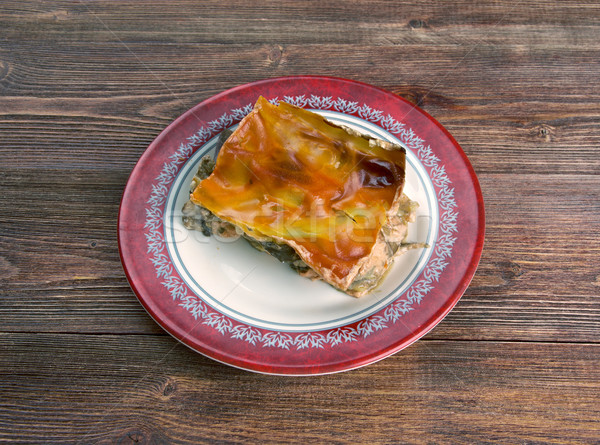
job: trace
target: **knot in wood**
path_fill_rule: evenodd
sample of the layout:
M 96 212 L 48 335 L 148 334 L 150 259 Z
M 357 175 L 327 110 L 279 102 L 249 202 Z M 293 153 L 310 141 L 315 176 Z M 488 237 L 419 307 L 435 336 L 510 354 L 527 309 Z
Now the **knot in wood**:
M 499 268 L 503 279 L 507 281 L 511 281 L 522 275 L 524 272 L 521 266 L 517 263 L 510 261 L 503 261 L 499 263 Z
M 9 65 L 7 62 L 1 61 L 0 62 L 0 81 L 1 81 L 7 77 L 9 73 Z
M 138 430 L 133 430 L 124 434 L 124 436 L 117 442 L 120 444 L 135 444 L 146 443 L 146 436 L 142 431 Z
M 170 382 L 168 382 L 165 386 L 163 390 L 163 395 L 168 397 L 169 396 L 176 390 L 176 385 Z
M 412 19 L 414 20 L 410 20 L 409 25 L 411 28 L 415 29 L 424 28 L 427 26 L 425 22 L 419 19 Z
M 538 129 L 537 133 L 539 137 L 547 141 L 551 140 L 555 133 L 555 128 L 549 125 L 543 124 L 538 127 Z
M 268 54 L 268 60 L 273 64 L 279 64 L 282 58 L 283 52 L 283 48 L 280 46 L 275 46 L 270 49 L 270 50 Z

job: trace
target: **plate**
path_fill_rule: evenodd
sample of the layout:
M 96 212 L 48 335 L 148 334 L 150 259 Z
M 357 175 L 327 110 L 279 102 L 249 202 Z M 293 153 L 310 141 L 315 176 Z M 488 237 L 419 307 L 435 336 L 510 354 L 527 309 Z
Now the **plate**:
M 460 146 L 437 121 L 409 102 L 387 91 L 356 81 L 328 77 L 300 76 L 262 80 L 230 89 L 195 106 L 170 124 L 144 152 L 130 175 L 121 201 L 118 230 L 120 255 L 127 278 L 138 299 L 155 321 L 174 337 L 196 351 L 222 363 L 255 372 L 286 375 L 311 375 L 346 371 L 378 361 L 410 345 L 438 324 L 460 299 L 475 272 L 482 251 L 484 234 L 484 209 L 481 191 L 474 171 Z M 415 222 L 409 227 L 409 241 L 426 242 L 430 248 L 412 250 L 397 259 L 380 287 L 362 298 L 353 298 L 319 281 L 306 280 L 270 256 L 259 253 L 242 240 L 230 240 L 204 236 L 199 232 L 188 231 L 181 223 L 181 209 L 189 196 L 189 185 L 201 156 L 216 154 L 218 135 L 225 129 L 233 129 L 252 108 L 260 94 L 273 102 L 283 101 L 318 112 L 330 120 L 406 147 L 407 161 L 405 193 L 420 204 Z

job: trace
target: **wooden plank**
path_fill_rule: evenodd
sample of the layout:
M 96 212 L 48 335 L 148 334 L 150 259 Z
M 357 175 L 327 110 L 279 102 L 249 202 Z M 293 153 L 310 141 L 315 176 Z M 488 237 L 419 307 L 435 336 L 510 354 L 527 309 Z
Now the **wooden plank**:
M 355 78 L 385 88 L 421 106 L 448 128 L 470 157 L 479 173 L 512 173 L 527 168 L 529 172 L 544 173 L 599 174 L 600 158 L 596 149 L 600 144 L 600 112 L 597 106 L 600 94 L 597 78 L 600 67 L 597 49 L 582 48 L 560 49 L 537 49 L 515 45 L 437 46 L 429 47 L 425 43 L 412 46 L 338 45 L 319 46 L 303 45 L 273 46 L 173 45 L 161 43 L 110 44 L 111 57 L 94 50 L 95 44 L 79 43 L 57 49 L 54 45 L 42 46 L 16 43 L 0 54 L 4 69 L 0 82 L 3 94 L 0 98 L 0 163 L 27 168 L 39 167 L 52 168 L 58 164 L 75 168 L 111 168 L 130 169 L 150 142 L 175 118 L 202 100 L 235 85 L 267 77 L 308 73 Z M 326 63 L 315 66 L 315 54 Z M 236 77 L 224 75 L 236 67 Z M 423 51 L 427 48 L 427 64 L 423 64 Z M 572 82 L 574 74 L 583 81 Z
M 168 337 L 150 336 L 0 334 L 0 375 L 3 391 L 0 401 L 0 441 L 14 443 L 114 443 L 138 441 L 148 443 L 249 442 L 261 437 L 269 443 L 343 442 L 386 443 L 399 441 L 413 443 L 483 442 L 498 443 L 549 443 L 594 442 L 600 433 L 600 361 L 600 345 L 484 342 L 422 341 L 386 360 L 352 372 L 309 378 L 266 376 L 229 368 L 194 353 Z M 270 425 L 267 437 L 264 426 Z
M 50 116 L 104 118 L 119 118 L 125 123 L 134 117 L 145 123 L 157 124 L 156 118 L 173 119 L 169 111 L 177 102 L 204 98 L 238 84 L 266 77 L 299 74 L 337 75 L 365 81 L 399 93 L 411 93 L 420 105 L 434 105 L 456 112 L 467 110 L 472 112 L 462 116 L 472 118 L 486 111 L 483 105 L 509 107 L 503 119 L 508 120 L 513 112 L 515 121 L 531 106 L 530 113 L 551 114 L 554 110 L 544 110 L 541 103 L 567 103 L 586 116 L 593 111 L 590 100 L 600 95 L 598 83 L 592 75 L 598 69 L 597 48 L 538 49 L 513 45 L 439 45 L 429 48 L 426 43 L 411 46 L 379 45 L 252 45 L 190 44 L 174 46 L 162 43 L 108 44 L 111 57 L 95 51 L 92 43 L 77 43 L 61 48 L 15 42 L 0 52 L 3 62 L 2 82 L 3 98 L 9 108 L 2 111 L 4 115 L 34 116 L 41 113 Z M 575 73 L 590 82 L 571 82 Z M 236 76 L 223 77 L 235 67 Z M 517 97 L 525 103 L 514 103 L 509 100 Z M 315 57 L 325 62 L 315 67 Z M 396 74 L 393 78 L 384 75 L 391 70 Z M 427 89 L 434 93 L 426 97 Z M 122 108 L 129 103 L 131 108 Z
M 597 443 L 600 436 L 600 239 L 600 154 L 600 56 L 600 2 L 481 1 L 429 2 L 267 0 L 259 5 L 244 0 L 148 2 L 6 0 L 0 7 L 0 349 L 0 443 L 204 443 L 211 442 L 442 443 Z M 144 312 L 125 280 L 116 246 L 116 218 L 121 194 L 132 167 L 151 141 L 176 117 L 204 99 L 233 86 L 263 78 L 308 73 L 352 78 L 382 87 L 421 106 L 444 125 L 461 144 L 478 172 L 486 202 L 487 223 L 486 244 L 479 270 L 463 298 L 443 322 L 419 342 L 382 362 L 347 373 L 311 378 L 288 378 L 252 374 L 220 365 L 178 344 Z
M 322 2 L 267 0 L 259 5 L 243 0 L 132 2 L 58 0 L 50 2 L 6 0 L 0 7 L 0 349 L 0 443 L 202 443 L 211 442 L 516 443 L 597 443 L 600 436 L 600 238 L 600 108 L 600 3 L 570 0 L 558 2 L 518 1 L 391 2 L 383 0 Z M 461 144 L 478 172 L 486 202 L 487 223 L 486 244 L 479 270 L 459 304 L 438 327 L 410 348 L 371 366 L 343 374 L 302 379 L 251 374 L 215 363 L 176 343 L 145 313 L 126 283 L 117 252 L 116 219 L 121 194 L 130 171 L 147 146 L 173 119 L 204 99 L 233 86 L 263 78 L 308 73 L 352 78 L 382 87 L 421 106 L 444 125 Z
M 595 196 L 600 187 L 599 177 L 526 175 L 487 175 L 480 178 L 486 204 L 486 242 L 478 271 L 464 297 L 439 328 L 431 334 L 432 338 L 464 338 L 528 340 L 533 339 L 544 341 L 557 340 L 561 337 L 566 341 L 599 341 L 600 337 L 597 321 L 600 317 L 600 303 L 597 298 L 600 284 L 598 261 L 600 242 L 595 234 L 600 233 L 600 207 Z
M 481 181 L 487 209 L 487 228 L 486 243 L 480 267 L 467 293 L 446 320 L 430 334 L 431 338 L 600 342 L 599 259 L 600 207 L 597 200 L 600 176 L 507 174 L 483 175 Z M 116 236 L 116 219 L 121 193 L 127 177 L 127 173 L 89 170 L 47 170 L 43 172 L 43 199 L 23 199 L 23 184 L 34 184 L 41 179 L 38 170 L 5 168 L 0 183 L 3 193 L 0 197 L 0 266 L 4 298 L 0 300 L 0 331 L 157 333 L 161 331 L 144 312 L 129 288 L 120 264 Z
M 19 36 L 25 31 L 30 40 L 45 41 L 66 36 L 76 41 L 112 42 L 117 38 L 127 41 L 142 40 L 177 42 L 215 42 L 234 43 L 242 41 L 247 43 L 268 42 L 286 43 L 299 42 L 359 43 L 386 32 L 392 25 L 396 31 L 413 32 L 415 39 L 449 30 L 456 36 L 461 31 L 456 28 L 476 28 L 481 39 L 481 27 L 488 32 L 507 26 L 521 26 L 526 30 L 544 28 L 548 30 L 558 27 L 595 26 L 600 9 L 595 2 L 546 2 L 542 12 L 537 1 L 499 2 L 490 0 L 473 4 L 467 0 L 455 1 L 450 8 L 447 3 L 418 1 L 399 4 L 382 1 L 345 2 L 343 6 L 331 1 L 318 3 L 303 1 L 288 2 L 274 1 L 261 2 L 260 7 L 242 0 L 229 2 L 227 8 L 222 8 L 218 2 L 164 2 L 158 5 L 154 2 L 142 2 L 118 4 L 109 1 L 88 3 L 70 1 L 41 4 L 37 2 L 6 2 L 0 14 L 0 25 L 9 37 Z M 553 44 L 563 33 L 553 32 L 551 41 L 545 40 L 544 45 Z M 585 33 L 581 33 L 578 38 L 585 39 Z

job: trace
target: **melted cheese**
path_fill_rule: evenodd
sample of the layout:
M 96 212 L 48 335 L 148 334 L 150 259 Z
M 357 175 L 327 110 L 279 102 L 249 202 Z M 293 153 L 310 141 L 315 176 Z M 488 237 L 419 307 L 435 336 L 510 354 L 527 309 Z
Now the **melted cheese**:
M 260 97 L 250 115 L 246 116 L 220 150 L 213 173 L 196 187 L 191 196 L 192 201 L 205 207 L 222 219 L 241 227 L 248 235 L 259 240 L 269 238 L 286 243 L 293 247 L 307 264 L 332 284 L 345 290 L 362 264 L 366 263 L 375 245 L 382 226 L 397 209 L 397 201 L 404 185 L 405 153 L 398 147 L 387 149 L 365 138 L 332 124 L 319 115 L 283 102 L 277 106 Z

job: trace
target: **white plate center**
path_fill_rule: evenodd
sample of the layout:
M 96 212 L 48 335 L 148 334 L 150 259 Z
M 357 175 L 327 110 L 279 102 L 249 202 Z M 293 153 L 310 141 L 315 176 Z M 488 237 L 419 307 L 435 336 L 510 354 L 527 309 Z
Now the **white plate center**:
M 410 251 L 396 259 L 390 271 L 377 289 L 362 298 L 351 297 L 320 281 L 314 281 L 301 277 L 287 266 L 269 255 L 255 250 L 243 238 L 233 242 L 203 235 L 199 232 L 186 230 L 181 221 L 181 209 L 189 197 L 189 184 L 202 156 L 214 153 L 215 137 L 195 153 L 183 167 L 173 184 L 166 203 L 164 221 L 166 245 L 173 265 L 190 290 L 216 310 L 240 322 L 265 329 L 289 331 L 312 331 L 335 328 L 365 318 L 394 301 L 410 287 L 427 263 L 433 249 L 418 249 Z M 433 185 L 424 168 L 415 155 L 407 149 L 405 194 L 420 204 L 417 214 L 417 221 L 409 227 L 408 240 L 434 245 L 439 225 L 439 212 Z M 364 133 L 401 145 L 399 140 L 381 128 L 360 118 L 330 111 L 316 110 L 335 123 L 346 125 Z

